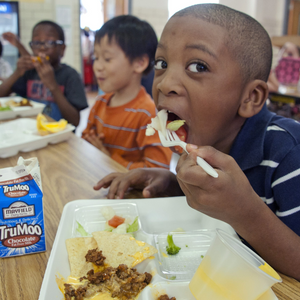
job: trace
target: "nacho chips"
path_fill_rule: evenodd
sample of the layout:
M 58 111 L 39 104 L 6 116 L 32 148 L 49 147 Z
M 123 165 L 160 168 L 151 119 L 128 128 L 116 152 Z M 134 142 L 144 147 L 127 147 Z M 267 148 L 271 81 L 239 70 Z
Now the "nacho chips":
M 97 243 L 98 249 L 103 251 L 102 252 L 106 259 L 106 263 L 110 266 L 115 268 L 122 264 L 126 264 L 130 268 L 132 268 L 144 260 L 152 256 L 157 252 L 156 248 L 144 242 L 138 241 L 131 236 L 126 234 L 119 234 L 112 232 L 103 231 L 100 231 L 92 233 L 94 238 Z
M 66 240 L 66 246 L 68 254 L 70 267 L 71 270 L 70 275 L 72 277 L 80 277 L 85 276 L 88 271 L 94 268 L 93 263 L 89 262 L 86 262 L 86 261 L 85 257 L 88 251 L 88 250 L 97 248 L 97 244 L 93 237 L 80 237 L 78 238 L 71 238 Z

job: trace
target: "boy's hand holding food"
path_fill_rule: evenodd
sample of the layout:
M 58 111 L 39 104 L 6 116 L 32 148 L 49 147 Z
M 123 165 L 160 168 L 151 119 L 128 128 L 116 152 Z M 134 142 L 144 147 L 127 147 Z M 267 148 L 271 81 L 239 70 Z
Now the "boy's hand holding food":
M 266 208 L 265 204 L 255 192 L 251 186 L 247 178 L 243 172 L 232 157 L 221 152 L 211 147 L 202 147 L 195 150 L 196 146 L 188 145 L 188 151 L 191 151 L 189 155 L 183 154 L 180 158 L 177 165 L 177 179 L 182 190 L 186 196 L 188 204 L 193 208 L 210 216 L 219 219 L 228 223 L 236 229 L 245 224 L 251 219 L 259 214 Z M 220 177 L 216 180 L 205 173 L 203 169 L 197 165 L 196 160 L 197 155 L 203 157 L 206 161 L 214 166 L 218 171 Z
M 15 72 L 17 73 L 19 77 L 23 76 L 26 71 L 34 68 L 34 64 L 33 64 L 30 56 L 22 56 L 18 59 L 17 63 L 17 67 Z
M 148 198 L 158 196 L 162 194 L 170 196 L 174 196 L 183 195 L 178 184 L 176 180 L 176 176 L 170 171 L 159 168 L 139 168 L 130 171 L 126 173 L 112 173 L 106 176 L 99 181 L 94 187 L 95 190 L 110 187 L 107 197 L 109 199 L 120 199 L 124 198 L 124 194 L 130 187 L 133 188 L 143 190 L 143 197 Z
M 45 54 L 41 53 L 37 56 L 41 59 L 36 59 L 33 63 L 33 65 L 37 72 L 40 78 L 43 83 L 51 92 L 59 88 L 55 78 L 54 70 L 50 63 L 47 59 Z M 32 60 L 32 56 L 30 59 Z

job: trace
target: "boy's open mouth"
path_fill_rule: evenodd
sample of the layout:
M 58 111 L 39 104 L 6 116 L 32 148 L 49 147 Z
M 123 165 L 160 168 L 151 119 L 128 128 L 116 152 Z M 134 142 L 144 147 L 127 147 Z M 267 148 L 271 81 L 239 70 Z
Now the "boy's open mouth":
M 175 131 L 178 136 L 182 141 L 186 142 L 188 137 L 188 126 L 185 122 L 177 131 Z M 168 118 L 167 123 L 177 120 L 182 120 L 179 116 L 174 113 L 170 111 L 166 111 L 168 112 Z

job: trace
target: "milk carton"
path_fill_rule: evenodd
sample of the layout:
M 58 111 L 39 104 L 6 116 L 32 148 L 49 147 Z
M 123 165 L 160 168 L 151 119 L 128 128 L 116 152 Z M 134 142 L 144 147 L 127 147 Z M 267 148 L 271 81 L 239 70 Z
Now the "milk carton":
M 43 207 L 40 175 L 38 162 L 36 158 L 25 160 L 20 158 L 17 166 L 9 168 L 0 169 L 0 257 L 6 257 L 29 254 L 45 251 L 46 247 L 44 225 Z

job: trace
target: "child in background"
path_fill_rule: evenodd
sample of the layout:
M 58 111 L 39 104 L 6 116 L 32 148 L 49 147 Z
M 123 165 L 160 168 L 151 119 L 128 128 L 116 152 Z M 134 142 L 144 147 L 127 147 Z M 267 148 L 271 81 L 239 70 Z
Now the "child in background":
M 23 97 L 40 102 L 47 104 L 43 113 L 58 121 L 62 118 L 66 119 L 70 123 L 76 126 L 79 124 L 80 116 L 80 111 L 88 106 L 82 81 L 78 73 L 72 67 L 60 63 L 65 51 L 64 36 L 63 29 L 57 24 L 51 21 L 42 21 L 34 26 L 32 33 L 32 39 L 30 45 L 35 57 L 23 55 L 18 60 L 16 69 L 12 75 L 4 81 L 0 87 L 0 97 L 8 96 L 12 91 Z
M 300 280 L 300 154 L 300 124 L 293 120 L 276 115 L 267 110 L 265 103 L 268 96 L 267 82 L 272 60 L 272 48 L 270 39 L 264 28 L 255 20 L 249 16 L 222 5 L 214 4 L 201 4 L 186 8 L 170 18 L 164 29 L 156 52 L 155 75 L 153 86 L 153 96 L 158 110 L 165 109 L 172 112 L 172 118 L 186 120 L 187 141 L 189 154 L 182 154 L 178 162 L 176 176 L 167 170 L 147 169 L 133 170 L 125 174 L 118 173 L 110 174 L 98 182 L 94 188 L 110 187 L 108 198 L 122 198 L 127 187 L 144 188 L 143 193 L 144 197 L 152 197 L 160 193 L 171 195 L 185 195 L 190 206 L 199 211 L 230 224 L 243 239 L 254 248 L 256 252 L 278 271 Z M 218 178 L 210 177 L 196 162 L 197 155 L 206 160 L 219 174 Z
M 160 167 L 168 169 L 172 154 L 170 150 L 161 146 L 158 135 L 150 136 L 145 135 L 147 125 L 156 114 L 154 102 L 141 85 L 142 74 L 147 74 L 153 67 L 154 57 L 157 44 L 156 34 L 148 23 L 130 15 L 116 17 L 106 22 L 96 34 L 94 48 L 94 63 L 93 68 L 99 87 L 107 94 L 99 96 L 90 113 L 87 127 L 83 132 L 82 137 L 103 152 L 122 165 L 129 169 L 144 167 Z
M 2 54 L 3 48 L 1 41 L 0 42 L 0 81 L 2 81 L 10 76 L 13 72 L 13 71 L 10 65 L 7 61 L 2 58 Z

